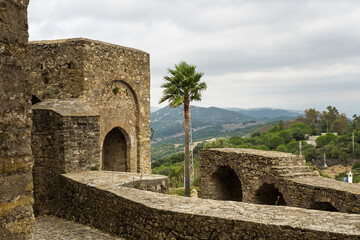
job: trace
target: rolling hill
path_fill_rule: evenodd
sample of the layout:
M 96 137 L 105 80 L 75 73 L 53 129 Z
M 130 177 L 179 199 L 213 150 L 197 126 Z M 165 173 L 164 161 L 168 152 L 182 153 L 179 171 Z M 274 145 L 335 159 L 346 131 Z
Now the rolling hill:
M 225 109 L 214 107 L 203 107 L 191 106 L 191 115 L 192 121 L 193 139 L 196 140 L 206 138 L 217 137 L 226 133 L 253 126 L 276 121 L 293 119 L 302 114 L 287 110 L 263 108 L 259 109 Z M 165 140 L 176 139 L 180 141 L 184 131 L 183 108 L 179 107 L 174 109 L 167 106 L 155 112 L 151 113 L 151 127 L 154 131 L 152 141 L 152 143 L 160 142 Z

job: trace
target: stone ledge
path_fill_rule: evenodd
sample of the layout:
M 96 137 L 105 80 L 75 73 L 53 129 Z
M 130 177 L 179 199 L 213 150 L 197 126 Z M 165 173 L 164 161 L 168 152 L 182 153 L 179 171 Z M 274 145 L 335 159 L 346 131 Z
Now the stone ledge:
M 134 51 L 141 52 L 145 54 L 149 54 L 148 53 L 141 50 L 135 48 L 127 47 L 115 44 L 97 40 L 94 40 L 86 38 L 71 38 L 67 39 L 62 39 L 50 40 L 30 41 L 29 43 L 30 47 L 32 45 L 55 45 L 69 43 L 80 43 L 78 44 L 86 43 L 90 43 L 104 45 L 112 47 L 124 49 Z
M 204 150 L 205 151 L 221 152 L 228 153 L 244 154 L 256 156 L 271 158 L 275 159 L 288 158 L 295 158 L 299 157 L 295 155 L 294 154 L 281 152 L 273 151 L 258 150 L 254 149 L 236 148 L 213 148 Z
M 51 110 L 61 115 L 62 116 L 72 116 L 76 117 L 89 116 L 99 116 L 99 114 L 94 111 L 88 103 L 83 99 L 79 99 L 73 98 L 75 99 L 48 99 L 33 105 L 32 110 Z
M 298 183 L 302 185 L 307 185 L 312 187 L 328 189 L 356 194 L 360 195 L 360 184 L 354 183 L 350 183 L 334 180 L 336 179 L 332 179 L 316 176 L 308 176 L 310 177 L 305 177 L 292 179 L 289 181 L 292 181 Z
M 84 174 L 69 174 L 63 175 L 64 187 L 64 193 L 70 202 L 59 211 L 65 211 L 61 215 L 77 219 L 85 219 L 94 225 L 108 231 L 134 239 L 131 234 L 138 233 L 137 237 L 142 236 L 153 238 L 163 232 L 165 236 L 179 229 L 178 225 L 184 224 L 182 231 L 188 236 L 197 239 L 201 236 L 210 237 L 213 232 L 222 232 L 234 238 L 241 236 L 247 238 L 251 236 L 257 238 L 270 236 L 271 239 L 297 238 L 308 239 L 358 239 L 360 235 L 360 216 L 356 214 L 349 214 L 311 210 L 290 207 L 258 205 L 239 202 L 179 197 L 123 187 L 121 183 L 117 184 L 113 182 L 117 174 L 111 177 L 109 173 L 105 173 L 110 181 L 106 183 L 103 173 L 100 172 L 89 177 Z M 112 226 L 104 226 L 105 222 L 97 223 L 91 221 L 102 221 L 98 219 L 92 219 L 91 216 L 98 216 L 102 214 L 111 214 L 106 219 L 113 218 L 116 222 L 109 224 Z M 78 210 L 84 207 L 92 212 L 83 212 Z M 190 232 L 189 227 L 195 227 L 197 232 Z M 127 232 L 125 225 L 130 225 L 132 230 Z M 95 209 L 94 206 L 102 206 L 104 209 Z M 108 206 L 104 203 L 113 204 L 115 206 Z M 147 228 L 149 224 L 153 224 L 151 228 Z

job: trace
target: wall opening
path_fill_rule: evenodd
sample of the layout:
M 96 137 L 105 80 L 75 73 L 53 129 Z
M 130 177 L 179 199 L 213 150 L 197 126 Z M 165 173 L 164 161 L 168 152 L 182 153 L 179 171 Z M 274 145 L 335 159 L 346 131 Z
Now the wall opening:
M 127 161 L 128 159 L 128 150 L 127 141 L 122 129 L 116 127 L 111 130 L 106 136 L 103 143 L 103 147 L 102 156 L 103 162 L 102 166 L 103 170 L 116 171 L 120 171 L 124 172 L 128 171 Z
M 234 171 L 234 170 L 229 167 L 219 167 L 216 172 L 212 175 L 212 183 L 214 187 L 214 191 L 215 199 L 221 200 L 242 201 L 242 187 L 241 182 L 238 177 Z
M 259 204 L 272 205 L 281 205 L 285 206 L 287 204 L 286 203 L 281 192 L 276 188 L 274 184 L 268 184 L 264 183 L 256 192 L 255 197 L 255 203 Z
M 312 209 L 325 211 L 338 212 L 338 211 L 331 203 L 327 202 L 315 202 L 311 204 L 309 208 Z
M 31 99 L 32 105 L 36 104 L 42 101 L 37 97 L 34 95 L 32 95 Z

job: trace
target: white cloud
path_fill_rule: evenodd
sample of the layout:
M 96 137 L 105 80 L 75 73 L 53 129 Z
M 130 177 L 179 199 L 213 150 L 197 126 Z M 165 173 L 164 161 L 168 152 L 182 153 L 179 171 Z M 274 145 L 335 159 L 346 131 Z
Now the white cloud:
M 86 37 L 141 49 L 150 53 L 151 57 L 152 85 L 152 104 L 156 105 L 161 95 L 160 85 L 168 67 L 172 67 L 182 59 L 198 66 L 198 70 L 205 73 L 204 80 L 208 82 L 209 88 L 204 94 L 201 104 L 205 105 L 247 107 L 292 107 L 303 108 L 321 106 L 328 102 L 345 111 L 359 114 L 359 110 L 353 102 L 359 100 L 360 90 L 359 82 L 360 42 L 360 2 L 356 0 L 307 0 L 299 1 L 277 0 L 270 1 L 266 0 L 140 0 L 136 1 L 124 0 L 61 0 L 31 0 L 29 8 L 29 28 L 31 40 L 77 37 Z

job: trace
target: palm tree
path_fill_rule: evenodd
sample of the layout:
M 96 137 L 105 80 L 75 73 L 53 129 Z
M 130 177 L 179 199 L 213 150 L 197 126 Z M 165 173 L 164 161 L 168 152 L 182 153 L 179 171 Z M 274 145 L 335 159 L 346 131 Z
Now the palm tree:
M 203 75 L 203 73 L 196 72 L 196 65 L 190 65 L 185 62 L 181 62 L 177 65 L 175 65 L 175 69 L 168 69 L 169 76 L 164 76 L 165 83 L 160 86 L 165 89 L 163 91 L 163 97 L 160 99 L 159 104 L 167 100 L 169 101 L 169 105 L 171 108 L 175 108 L 184 103 L 185 136 L 185 196 L 190 197 L 190 162 L 189 139 L 189 109 L 191 101 L 201 101 L 201 92 L 207 88 L 206 82 L 200 82 L 200 80 Z

